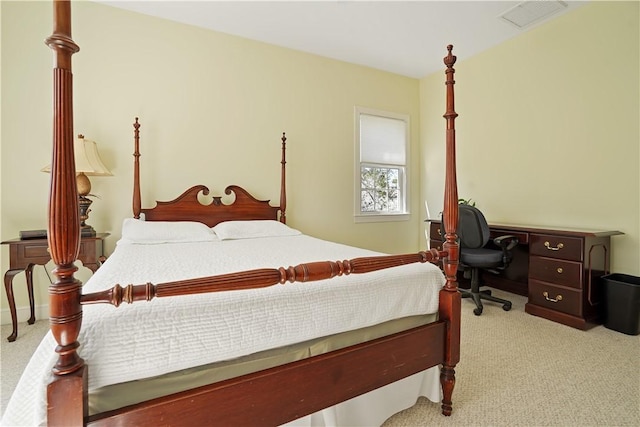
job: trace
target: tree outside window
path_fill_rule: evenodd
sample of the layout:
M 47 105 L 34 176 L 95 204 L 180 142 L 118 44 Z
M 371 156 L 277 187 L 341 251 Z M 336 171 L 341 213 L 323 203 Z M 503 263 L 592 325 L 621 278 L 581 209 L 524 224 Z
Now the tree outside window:
M 399 183 L 400 169 L 370 166 L 362 166 L 361 171 L 361 212 L 400 212 L 399 195 Z

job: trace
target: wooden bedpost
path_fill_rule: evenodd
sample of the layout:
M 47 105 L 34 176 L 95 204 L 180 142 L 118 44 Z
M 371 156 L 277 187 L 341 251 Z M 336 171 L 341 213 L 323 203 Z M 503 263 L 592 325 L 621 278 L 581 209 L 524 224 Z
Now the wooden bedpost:
M 79 207 L 75 173 L 71 57 L 79 48 L 71 38 L 71 9 L 69 0 L 54 0 L 53 33 L 45 42 L 54 52 L 53 93 L 54 98 L 53 147 L 49 203 L 48 238 L 49 250 L 56 267 L 53 271 L 58 280 L 49 287 L 50 321 L 52 333 L 58 344 L 56 348 L 58 359 L 53 369 L 54 378 L 48 387 L 48 425 L 83 425 L 86 408 L 86 367 L 76 351 L 79 345 L 77 341 L 82 321 L 82 308 L 80 303 L 81 283 L 73 277 L 77 269 L 74 264 L 79 251 L 80 235 Z
M 284 131 L 282 137 L 282 149 L 281 172 L 281 181 L 280 204 L 280 222 L 286 223 L 286 154 L 286 136 Z
M 460 332 L 461 298 L 457 285 L 457 272 L 459 260 L 459 249 L 456 232 L 458 223 L 458 201 L 455 150 L 455 118 L 459 115 L 455 112 L 454 103 L 454 65 L 456 61 L 456 56 L 452 55 L 452 45 L 447 45 L 448 55 L 443 59 L 446 66 L 446 112 L 443 116 L 446 120 L 446 163 L 443 220 L 445 227 L 445 241 L 442 248 L 449 254 L 442 260 L 447 283 L 440 293 L 440 318 L 448 320 L 448 336 L 444 362 L 441 373 L 441 380 L 443 391 L 442 413 L 450 416 L 452 409 L 452 395 L 455 382 L 455 367 L 460 359 Z
M 135 146 L 133 155 L 134 157 L 134 177 L 133 200 L 133 215 L 135 219 L 139 219 L 141 211 L 141 203 L 140 180 L 140 168 L 139 159 L 140 155 L 139 148 L 139 131 L 140 125 L 138 121 L 138 117 L 136 117 L 133 125 L 134 129 L 134 144 Z

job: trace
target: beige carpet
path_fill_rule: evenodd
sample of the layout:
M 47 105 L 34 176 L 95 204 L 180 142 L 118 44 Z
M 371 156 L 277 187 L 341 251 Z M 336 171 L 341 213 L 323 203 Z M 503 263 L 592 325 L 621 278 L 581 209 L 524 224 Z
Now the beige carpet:
M 1 412 L 2 414 L 10 398 L 11 394 L 32 354 L 49 328 L 49 324 L 48 320 L 37 320 L 34 325 L 28 325 L 26 322 L 18 323 L 18 337 L 16 341 L 9 343 L 6 338 L 12 333 L 12 327 L 10 324 L 2 325 L 0 329 L 0 389 Z
M 514 308 L 508 313 L 499 306 L 487 303 L 483 315 L 478 317 L 473 315 L 471 302 L 463 299 L 462 336 L 462 360 L 456 369 L 457 379 L 453 397 L 454 411 L 451 417 L 441 416 L 439 405 L 421 398 L 416 405 L 390 418 L 383 427 L 423 426 L 640 426 L 640 336 L 629 336 L 600 326 L 588 331 L 581 331 L 527 314 L 523 310 L 526 298 L 494 290 L 496 295 L 511 299 Z M 33 325 L 20 324 L 18 341 L 9 344 L 5 338 L 11 333 L 10 324 L 1 327 L 1 386 L 3 410 L 29 356 L 48 327 L 48 321 L 40 321 Z
M 473 316 L 471 301 L 463 300 L 461 343 L 461 361 L 456 369 L 456 385 L 453 397 L 454 411 L 449 419 L 440 415 L 438 405 L 423 399 L 415 406 L 389 419 L 383 427 L 413 426 L 640 426 L 640 336 L 629 336 L 599 326 L 588 331 L 581 331 L 524 313 L 525 297 L 494 291 L 494 295 L 510 299 L 513 303 L 512 311 L 506 312 L 499 306 L 487 302 L 482 316 Z

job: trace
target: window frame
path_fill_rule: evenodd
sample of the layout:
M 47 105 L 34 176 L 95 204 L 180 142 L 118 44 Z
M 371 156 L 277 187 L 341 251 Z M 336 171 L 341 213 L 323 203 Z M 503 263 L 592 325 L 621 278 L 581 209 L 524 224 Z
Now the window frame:
M 409 220 L 410 214 L 410 178 L 409 180 L 410 173 L 409 166 L 411 157 L 410 148 L 410 116 L 407 114 L 398 113 L 363 107 L 356 106 L 354 110 L 354 189 L 354 223 L 369 222 L 404 221 Z M 373 163 L 361 161 L 361 156 L 360 119 L 361 115 L 375 116 L 403 121 L 405 125 L 405 136 L 404 140 L 405 148 L 405 161 L 403 165 L 395 164 Z M 367 212 L 361 210 L 362 197 L 361 192 L 362 188 L 361 167 L 366 166 L 385 168 L 396 168 L 400 169 L 398 190 L 400 194 L 400 199 L 399 204 L 401 208 L 399 212 L 383 212 L 379 211 Z

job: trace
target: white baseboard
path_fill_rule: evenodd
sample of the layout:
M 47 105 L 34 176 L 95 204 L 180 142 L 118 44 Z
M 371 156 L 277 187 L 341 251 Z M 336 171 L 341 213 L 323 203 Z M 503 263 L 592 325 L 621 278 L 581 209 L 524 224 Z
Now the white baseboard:
M 36 320 L 49 319 L 49 309 L 48 304 L 45 305 L 39 305 L 35 306 L 35 312 Z M 30 316 L 30 310 L 28 306 L 18 307 L 16 308 L 17 315 L 18 323 L 26 322 Z M 0 323 L 3 325 L 12 324 L 11 317 L 9 307 L 0 311 Z

